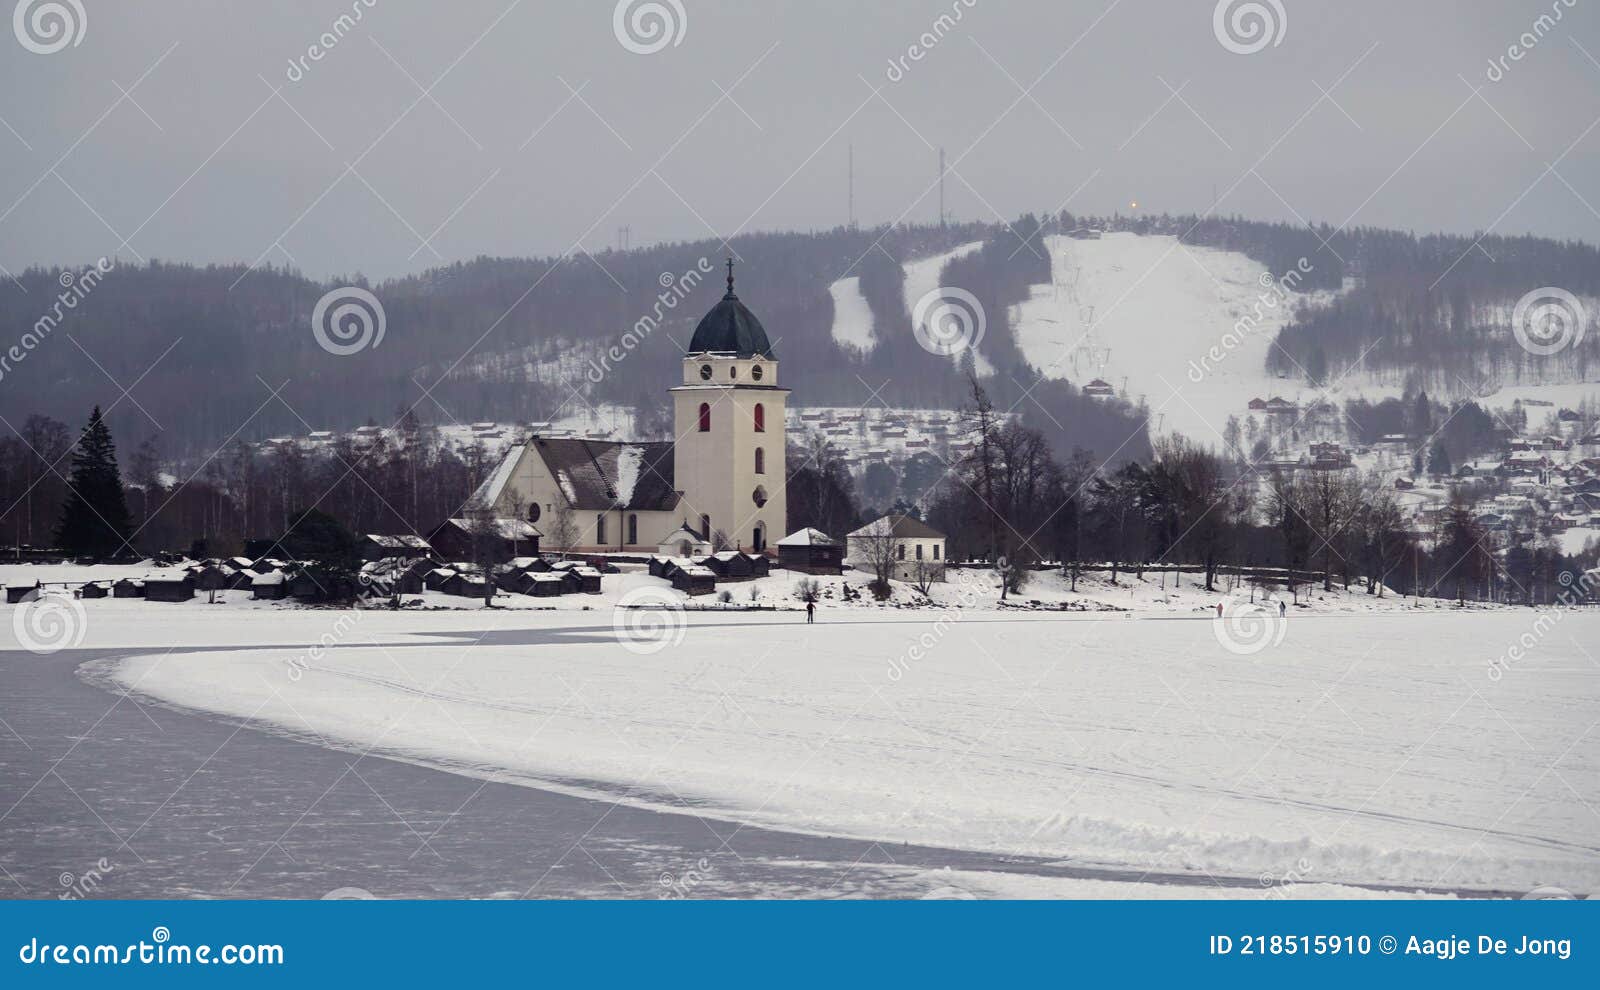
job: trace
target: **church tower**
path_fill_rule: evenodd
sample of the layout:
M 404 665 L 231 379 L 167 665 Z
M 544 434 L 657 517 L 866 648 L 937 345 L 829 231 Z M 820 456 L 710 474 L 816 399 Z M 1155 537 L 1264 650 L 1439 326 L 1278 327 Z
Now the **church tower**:
M 733 260 L 729 258 L 726 296 L 698 323 L 683 362 L 683 383 L 671 389 L 675 414 L 674 481 L 681 494 L 685 521 L 710 539 L 717 532 L 725 534 L 730 545 L 749 551 L 766 550 L 786 533 L 786 401 L 789 390 L 779 385 L 778 364 L 762 325 L 734 292 Z

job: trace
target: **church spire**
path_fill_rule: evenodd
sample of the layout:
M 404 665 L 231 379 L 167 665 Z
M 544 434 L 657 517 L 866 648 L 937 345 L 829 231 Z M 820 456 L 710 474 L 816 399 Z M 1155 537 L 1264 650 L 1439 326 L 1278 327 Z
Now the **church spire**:
M 728 272 L 727 279 L 727 294 L 725 298 L 737 298 L 734 291 L 734 259 L 730 256 L 725 260 Z

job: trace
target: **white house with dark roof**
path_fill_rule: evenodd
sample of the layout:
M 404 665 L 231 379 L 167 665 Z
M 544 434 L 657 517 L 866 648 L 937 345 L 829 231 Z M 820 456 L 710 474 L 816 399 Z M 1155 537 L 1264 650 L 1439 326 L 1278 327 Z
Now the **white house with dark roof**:
M 725 296 L 700 320 L 682 360 L 682 382 L 671 389 L 675 416 L 674 441 L 627 441 L 539 436 L 510 448 L 499 466 L 472 497 L 475 504 L 491 506 L 498 516 L 524 520 L 540 527 L 547 549 L 558 549 L 559 519 L 570 520 L 576 550 L 654 552 L 682 527 L 715 544 L 720 536 L 728 547 L 764 553 L 786 524 L 785 471 L 787 389 L 779 385 L 777 358 L 760 322 L 735 294 L 731 258 Z
M 942 582 L 945 562 L 946 535 L 909 516 L 890 514 L 848 534 L 845 561 L 858 568 L 869 569 L 877 552 L 876 546 L 891 540 L 894 564 L 891 578 L 904 581 L 915 581 L 922 573 Z

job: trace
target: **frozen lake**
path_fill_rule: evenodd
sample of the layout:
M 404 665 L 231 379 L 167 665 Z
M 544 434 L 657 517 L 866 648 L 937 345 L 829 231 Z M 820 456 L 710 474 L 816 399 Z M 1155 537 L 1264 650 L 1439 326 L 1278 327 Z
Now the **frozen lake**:
M 1600 804 L 1600 694 L 1585 644 L 1600 642 L 1600 615 L 1569 614 L 1496 681 L 1487 665 L 1535 624 L 1532 612 L 1294 617 L 1282 645 L 1249 659 L 1222 650 L 1205 619 L 975 616 L 938 628 L 934 612 L 865 611 L 807 628 L 787 616 L 692 616 L 681 645 L 643 657 L 616 644 L 608 613 L 370 614 L 321 656 L 305 651 L 341 613 L 190 611 L 209 650 L 170 651 L 147 606 L 124 624 L 94 623 L 88 649 L 46 657 L 1 653 L 0 863 L 13 896 L 55 896 L 105 858 L 99 896 L 320 896 L 343 887 L 385 896 L 1165 896 L 1358 895 L 1363 888 L 1510 893 L 1547 885 L 1591 891 L 1600 863 L 1593 808 Z M 110 693 L 114 679 L 137 687 L 127 698 Z

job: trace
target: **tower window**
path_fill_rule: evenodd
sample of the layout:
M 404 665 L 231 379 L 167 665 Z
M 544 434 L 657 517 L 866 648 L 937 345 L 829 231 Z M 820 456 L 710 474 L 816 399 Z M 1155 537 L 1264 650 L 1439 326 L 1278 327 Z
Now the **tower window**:
M 768 499 L 767 493 L 764 486 L 758 486 L 752 493 L 752 500 L 757 507 L 764 507 Z
M 897 545 L 897 559 L 902 561 L 905 560 L 905 544 L 902 543 Z
M 918 561 L 923 560 L 924 549 L 923 544 L 917 544 L 915 548 L 915 556 Z
M 737 379 L 738 370 L 737 365 L 731 365 L 729 369 L 730 379 Z
M 754 406 L 753 416 L 755 432 L 765 432 L 765 421 L 764 404 L 759 403 Z
M 710 521 L 710 516 L 703 513 L 700 519 L 701 533 L 702 537 L 709 540 L 711 536 Z
M 540 518 L 542 513 L 539 504 L 534 503 L 528 506 L 527 515 L 529 523 L 536 523 Z
M 753 380 L 760 381 L 763 376 L 763 367 L 759 364 L 754 364 L 751 369 L 751 376 Z
M 703 403 L 699 405 L 698 418 L 698 426 L 699 432 L 711 432 L 711 409 L 709 403 Z
M 933 559 L 938 561 L 941 557 L 941 551 L 938 544 L 933 544 Z
M 754 469 L 756 474 L 765 474 L 765 468 L 764 449 L 756 448 L 754 458 Z
M 712 378 L 713 372 L 711 365 L 705 364 L 700 367 L 699 374 L 702 380 L 708 381 Z

